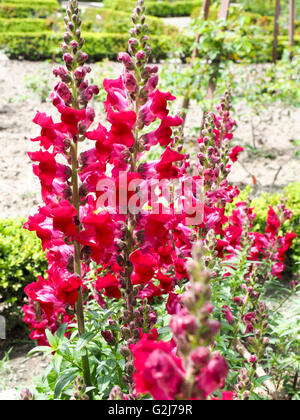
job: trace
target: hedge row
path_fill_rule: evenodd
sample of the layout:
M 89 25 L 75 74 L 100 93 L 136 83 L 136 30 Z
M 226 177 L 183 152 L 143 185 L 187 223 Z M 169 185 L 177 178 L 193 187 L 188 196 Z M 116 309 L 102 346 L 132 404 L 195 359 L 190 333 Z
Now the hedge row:
M 42 4 L 16 3 L 15 4 L 11 3 L 0 3 L 0 18 L 22 18 L 33 17 L 33 16 L 41 18 L 45 18 L 53 15 L 54 11 L 59 7 L 56 1 L 49 1 Z
M 84 13 L 83 25 L 82 26 L 84 32 L 124 33 L 128 34 L 131 24 L 130 14 L 124 12 L 110 11 L 106 9 L 97 10 L 95 9 L 86 9 Z M 49 30 L 53 30 L 57 32 L 64 32 L 64 22 L 62 18 L 50 17 L 46 19 L 34 18 L 14 18 L 6 19 L 0 18 L 0 32 L 43 32 Z M 178 33 L 178 29 L 175 27 L 165 25 L 162 19 L 155 17 L 148 17 L 147 21 L 149 26 L 149 34 L 154 35 L 173 35 Z
M 10 0 L 4 1 L 2 0 L 1 3 L 4 4 L 12 4 L 16 5 L 20 4 L 29 5 L 36 5 L 38 6 L 43 5 L 48 6 L 49 4 L 54 6 L 58 8 L 59 6 L 59 2 L 56 0 Z
M 0 221 L 0 303 L 11 308 L 22 304 L 24 297 L 24 287 L 28 284 L 35 281 L 39 275 L 44 275 L 47 267 L 45 256 L 42 250 L 40 241 L 34 233 L 23 229 L 24 220 L 6 219 Z
M 83 27 L 84 31 L 95 30 L 108 33 L 128 33 L 129 29 L 132 27 L 131 14 L 126 12 L 107 9 L 103 8 L 104 9 L 87 8 L 83 13 L 82 17 L 83 23 Z M 162 19 L 155 17 L 151 16 L 147 16 L 147 23 L 149 26 L 149 33 L 155 35 L 167 34 L 167 28 Z
M 43 32 L 48 30 L 52 28 L 53 24 L 52 20 L 36 18 L 25 18 L 21 19 L 17 18 L 6 19 L 0 18 L 0 32 L 39 32 Z
M 163 0 L 165 1 L 147 1 L 145 5 L 146 7 L 146 13 L 149 15 L 160 17 L 190 16 L 192 10 L 196 7 L 202 6 L 202 0 L 190 0 L 169 1 Z M 104 7 L 123 11 L 132 12 L 134 8 L 136 2 L 133 0 L 103 0 Z
M 4 19 L 0 18 L 0 32 L 21 32 L 25 33 L 30 32 L 34 33 L 37 32 L 44 32 L 50 30 L 60 33 L 62 33 L 64 29 L 64 22 L 62 21 L 57 22 L 53 19 L 28 18 L 20 19 L 16 18 L 8 19 Z M 100 21 L 96 20 L 84 20 L 82 27 L 84 31 L 89 32 L 98 31 L 96 32 L 115 33 L 123 33 L 127 34 L 130 27 L 127 21 L 127 25 L 124 21 L 117 21 L 113 24 L 107 20 Z M 160 35 L 164 33 L 164 25 L 151 25 L 151 22 L 149 26 L 150 29 L 149 34 Z
M 0 46 L 4 47 L 9 57 L 13 59 L 25 59 L 35 61 L 53 58 L 61 56 L 60 46 L 61 38 L 61 34 L 49 31 L 37 33 L 5 32 L 0 33 Z M 127 50 L 128 34 L 87 33 L 83 33 L 85 40 L 85 45 L 84 49 L 89 55 L 91 61 L 99 61 L 106 58 L 115 60 L 119 51 Z M 192 46 L 194 42 L 194 38 L 189 36 L 172 37 L 166 36 L 151 36 L 151 43 L 154 60 L 160 60 L 165 59 L 173 49 L 179 48 L 182 52 L 181 56 L 183 61 L 190 56 Z M 237 54 L 234 54 L 227 59 L 238 60 L 250 57 L 252 62 L 266 62 L 271 60 L 272 54 L 272 37 L 267 36 L 252 39 L 252 50 L 246 57 L 242 57 Z M 279 39 L 279 57 L 282 53 L 284 48 L 288 46 L 288 37 L 282 36 Z M 300 46 L 300 37 L 295 37 L 296 45 Z M 227 42 L 234 42 L 233 38 Z
M 60 46 L 62 35 L 58 33 L 48 31 L 37 33 L 19 33 L 21 32 L 0 33 L 0 46 L 4 47 L 7 54 L 11 59 L 25 59 L 33 61 L 38 61 L 61 56 Z M 113 60 L 117 58 L 118 52 L 127 50 L 128 40 L 128 34 L 84 33 L 83 33 L 85 41 L 84 51 L 88 53 L 91 61 L 100 61 L 106 58 Z M 152 36 L 151 41 L 153 56 L 157 60 L 165 59 L 173 43 L 170 37 Z

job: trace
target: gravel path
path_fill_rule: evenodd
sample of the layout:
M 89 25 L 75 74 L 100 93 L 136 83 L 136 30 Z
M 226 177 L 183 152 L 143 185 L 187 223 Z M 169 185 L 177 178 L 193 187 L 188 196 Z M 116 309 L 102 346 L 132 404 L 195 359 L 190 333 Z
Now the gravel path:
M 191 18 L 189 17 L 171 17 L 167 18 L 164 18 L 163 20 L 166 25 L 172 25 L 182 30 L 190 27 L 191 23 Z

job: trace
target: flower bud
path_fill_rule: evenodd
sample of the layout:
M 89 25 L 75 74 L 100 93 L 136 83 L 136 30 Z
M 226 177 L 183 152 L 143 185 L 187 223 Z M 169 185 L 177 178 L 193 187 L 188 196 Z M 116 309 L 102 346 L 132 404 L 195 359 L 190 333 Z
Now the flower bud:
M 141 50 L 139 50 L 136 55 L 137 60 L 142 61 L 144 61 L 146 59 L 146 55 L 145 51 Z
M 122 346 L 120 350 L 121 355 L 125 358 L 129 357 L 131 353 L 129 348 L 125 346 Z
M 79 64 L 82 64 L 86 62 L 88 58 L 88 54 L 84 53 L 85 52 L 80 51 L 78 55 L 78 56 L 77 60 Z
M 116 386 L 112 388 L 109 395 L 109 400 L 123 400 L 123 393 L 120 387 L 118 386 Z
M 234 297 L 233 302 L 237 304 L 238 306 L 242 306 L 243 304 L 243 300 L 239 297 Z
M 130 336 L 130 329 L 127 327 L 123 327 L 122 329 L 122 333 L 125 340 L 127 340 Z
M 249 362 L 250 363 L 252 363 L 253 364 L 257 362 L 257 360 L 258 360 L 256 355 L 252 355 L 251 357 L 250 355 Z
M 33 395 L 28 388 L 24 388 L 21 392 L 20 395 L 20 399 L 24 401 L 29 400 L 34 400 L 34 396 Z
M 115 341 L 115 339 L 111 332 L 108 330 L 104 330 L 106 331 L 102 331 L 101 334 L 102 336 L 108 344 L 113 344 Z
M 195 366 L 196 365 L 198 367 L 202 367 L 206 365 L 209 359 L 210 355 L 210 353 L 208 349 L 204 347 L 198 347 L 191 355 L 191 359 Z

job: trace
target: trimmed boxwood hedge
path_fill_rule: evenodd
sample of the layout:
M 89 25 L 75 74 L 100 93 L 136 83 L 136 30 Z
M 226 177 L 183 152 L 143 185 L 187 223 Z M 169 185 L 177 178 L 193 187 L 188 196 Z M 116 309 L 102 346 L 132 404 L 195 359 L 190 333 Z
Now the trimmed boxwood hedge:
M 45 18 L 53 15 L 54 11 L 60 7 L 56 1 L 49 1 L 42 4 L 38 4 L 34 3 L 33 4 L 27 3 L 0 3 L 0 18 L 29 18 L 34 16 L 36 17 Z
M 196 7 L 202 7 L 202 0 L 190 0 L 166 1 L 168 0 L 160 1 L 150 1 L 152 0 L 146 2 L 146 13 L 149 15 L 160 17 L 190 16 L 192 10 Z M 136 3 L 136 0 L 103 0 L 104 7 L 105 7 L 117 10 L 120 10 L 128 12 L 132 12 Z
M 22 304 L 24 297 L 24 286 L 35 281 L 39 275 L 45 275 L 47 264 L 44 252 L 42 250 L 41 243 L 34 233 L 23 229 L 24 220 L 20 219 L 0 219 L 0 302 L 11 309 Z
M 53 22 L 52 20 L 35 18 L 25 18 L 21 19 L 17 18 L 7 19 L 0 18 L 0 32 L 42 32 L 51 29 Z
M 62 35 L 58 33 L 48 31 L 37 33 L 24 33 L 16 32 L 0 33 L 0 46 L 4 47 L 8 56 L 13 59 L 25 59 L 33 61 L 37 61 L 57 57 L 61 57 L 61 53 L 60 46 Z M 90 61 L 99 61 L 106 58 L 114 60 L 119 52 L 127 50 L 128 40 L 128 34 L 85 33 L 83 33 L 85 41 L 84 51 L 89 54 Z M 173 43 L 170 37 L 151 36 L 151 44 L 153 53 L 153 57 L 157 60 L 165 59 L 167 56 Z
M 18 4 L 35 5 L 39 5 L 37 6 L 43 5 L 47 6 L 50 4 L 51 7 L 52 5 L 58 8 L 59 6 L 59 2 L 56 0 L 10 0 L 4 1 L 2 0 L 1 3 L 4 4 Z
M 64 29 L 64 22 L 60 19 L 59 21 L 50 17 L 48 19 L 32 18 L 18 18 L 6 19 L 0 18 L 0 32 L 43 32 L 49 30 L 53 30 L 57 32 L 62 33 Z M 104 18 L 100 21 L 95 19 L 93 20 L 84 19 L 82 26 L 84 32 L 122 33 L 128 34 L 130 27 L 128 14 L 124 13 L 121 20 L 117 19 L 119 16 L 115 16 L 114 23 Z M 152 35 L 159 35 L 168 34 L 169 30 L 166 29 L 162 22 L 157 18 L 155 18 L 158 22 L 149 20 L 149 33 Z M 178 33 L 175 28 L 173 32 Z
M 83 14 L 83 22 L 82 27 L 84 32 L 124 33 L 128 34 L 131 25 L 131 15 L 128 13 L 105 9 L 87 8 Z M 64 23 L 63 19 L 56 16 L 50 16 L 46 19 L 34 18 L 0 18 L 0 32 L 43 32 L 49 30 L 53 30 L 57 32 L 64 32 Z M 149 27 L 149 35 L 175 35 L 179 32 L 177 28 L 169 25 L 165 25 L 162 19 L 160 18 L 148 16 L 147 20 Z
M 9 57 L 15 59 L 25 59 L 35 61 L 53 58 L 61 58 L 60 44 L 62 35 L 58 33 L 48 31 L 46 32 L 27 33 L 13 32 L 0 32 L 0 46 L 4 47 Z M 99 61 L 107 58 L 112 60 L 116 59 L 118 52 L 127 50 L 128 34 L 87 33 L 83 33 L 85 40 L 84 50 L 89 54 L 90 61 Z M 194 42 L 194 38 L 190 36 L 181 36 L 180 37 L 156 36 L 151 36 L 151 44 L 154 60 L 160 60 L 165 59 L 169 53 L 178 47 L 182 52 L 181 57 L 183 61 L 190 56 L 192 46 Z M 245 58 L 249 59 L 253 62 L 266 62 L 271 61 L 272 55 L 272 36 L 266 36 L 251 40 L 253 45 L 252 50 L 246 57 L 241 57 L 236 54 L 228 58 L 233 60 L 237 60 Z M 288 37 L 284 36 L 279 36 L 279 57 L 282 53 L 284 48 L 288 46 Z M 295 41 L 296 45 L 300 46 L 300 37 L 295 37 Z
M 103 8 L 103 9 L 88 8 L 84 10 L 82 15 L 83 25 L 83 29 L 87 31 L 91 29 L 95 29 L 98 31 L 109 33 L 127 33 L 132 26 L 131 14 L 126 12 L 107 9 Z M 149 33 L 156 35 L 166 34 L 167 28 L 162 19 L 155 17 L 151 16 L 147 16 L 147 23 L 149 26 Z M 96 19 L 100 15 L 101 20 Z

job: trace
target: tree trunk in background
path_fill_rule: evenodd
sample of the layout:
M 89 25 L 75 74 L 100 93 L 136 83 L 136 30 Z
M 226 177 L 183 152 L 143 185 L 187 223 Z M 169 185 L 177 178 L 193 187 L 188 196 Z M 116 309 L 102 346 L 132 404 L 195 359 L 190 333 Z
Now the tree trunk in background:
M 214 71 L 209 81 L 208 85 L 208 89 L 206 98 L 208 99 L 212 99 L 213 98 L 217 83 L 218 74 L 221 61 L 221 54 L 216 57 L 216 58 L 212 64 L 213 68 L 214 66 Z M 230 3 L 230 0 L 222 0 L 219 12 L 218 18 L 227 20 Z
M 209 15 L 209 11 L 211 0 L 204 0 L 203 6 L 202 9 L 204 20 L 207 20 Z M 190 65 L 193 66 L 193 62 L 197 54 L 197 45 L 196 45 L 193 50 L 191 61 Z M 196 44 L 198 44 L 200 36 L 200 34 L 197 34 L 196 37 L 196 41 L 195 39 Z
M 229 8 L 230 2 L 230 0 L 222 0 L 221 3 L 219 14 L 219 18 L 227 19 L 228 15 Z
M 209 11 L 211 0 L 204 0 L 203 7 L 203 9 L 204 19 L 207 20 L 209 15 Z
M 276 63 L 278 58 L 278 44 L 279 26 L 280 6 L 280 0 L 276 0 L 275 14 L 274 19 L 274 28 L 273 47 L 273 53 L 272 55 L 273 63 Z
M 290 56 L 290 61 L 294 60 L 293 59 L 293 52 L 292 50 L 294 46 L 294 42 L 295 24 L 295 4 L 294 0 L 290 0 L 289 20 L 289 31 L 290 49 L 291 47 Z
M 188 88 L 186 94 L 184 98 L 182 107 L 183 109 L 182 118 L 184 122 L 183 121 L 183 126 L 184 126 L 186 119 L 188 110 L 190 103 L 190 88 Z M 211 0 L 204 0 L 203 6 L 202 10 L 204 19 L 207 20 L 209 15 L 209 11 Z M 200 37 L 200 34 L 197 34 L 196 37 L 195 42 L 196 44 L 193 50 L 190 63 L 190 67 L 192 68 L 194 63 L 194 61 L 197 55 L 197 45 L 199 41 Z

